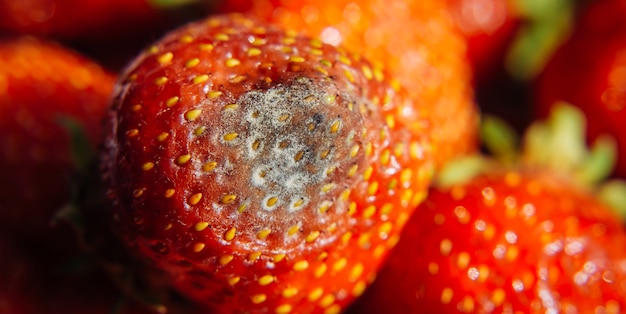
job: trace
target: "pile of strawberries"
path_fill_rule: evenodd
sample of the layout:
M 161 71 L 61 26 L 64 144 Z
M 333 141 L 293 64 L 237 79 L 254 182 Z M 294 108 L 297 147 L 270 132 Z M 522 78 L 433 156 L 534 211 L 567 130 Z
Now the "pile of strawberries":
M 601 0 L 546 2 L 507 0 L 356 0 L 86 1 L 70 0 L 30 1 L 0 0 L 0 314 L 66 313 L 356 313 L 620 313 L 626 311 L 626 230 L 621 212 L 626 207 L 626 105 L 626 0 Z

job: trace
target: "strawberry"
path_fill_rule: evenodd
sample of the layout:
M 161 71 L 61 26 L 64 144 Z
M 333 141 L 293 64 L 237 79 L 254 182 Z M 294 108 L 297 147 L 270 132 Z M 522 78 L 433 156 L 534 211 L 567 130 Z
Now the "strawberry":
M 559 48 L 535 83 L 534 90 L 534 106 L 539 116 L 545 116 L 556 101 L 566 101 L 580 108 L 587 115 L 589 140 L 596 139 L 601 133 L 610 133 L 617 139 L 619 148 L 619 160 L 615 173 L 621 177 L 626 177 L 626 132 L 622 125 L 626 117 L 624 88 L 626 83 L 622 74 L 626 61 L 624 57 L 626 50 L 626 24 L 623 17 L 626 13 L 626 5 L 625 1 L 604 0 L 593 2 L 586 7 L 572 36 Z
M 476 178 L 467 183 L 444 189 L 433 189 L 427 200 L 410 219 L 398 244 L 375 282 L 354 309 L 354 313 L 414 313 L 418 312 L 439 313 L 498 313 L 502 312 L 537 313 L 590 313 L 595 312 L 618 313 L 626 307 L 626 270 L 623 266 L 626 260 L 623 248 L 626 243 L 626 235 L 620 222 L 607 207 L 587 192 L 574 187 L 570 182 L 541 171 L 495 171 Z
M 218 313 L 243 312 L 338 312 L 363 291 L 415 206 L 423 200 L 432 172 L 427 120 L 420 116 L 420 104 L 412 102 L 401 87 L 363 58 L 315 39 L 290 33 L 243 15 L 219 15 L 173 30 L 136 58 L 121 76 L 109 118 L 101 165 L 112 206 L 112 223 L 126 246 L 142 260 L 170 274 L 172 285 L 183 295 Z
M 164 8 L 170 5 L 180 5 L 181 0 L 176 3 L 169 3 L 174 1 L 141 0 L 123 1 L 115 0 L 111 1 L 103 0 L 82 1 L 78 0 L 0 0 L 0 32 L 18 34 L 28 34 L 40 36 L 50 36 L 55 38 L 72 39 L 80 37 L 86 38 L 93 37 L 120 36 L 121 30 L 125 33 L 136 31 L 147 25 L 157 25 L 158 21 L 165 16 Z
M 321 38 L 323 42 L 334 45 L 341 45 L 369 59 L 378 67 L 383 67 L 406 87 L 412 100 L 421 104 L 423 114 L 428 115 L 433 122 L 432 138 L 435 160 L 438 167 L 459 156 L 475 150 L 477 118 L 471 83 L 471 70 L 465 56 L 466 52 L 465 40 L 456 29 L 443 1 L 401 0 L 366 0 L 360 1 L 340 0 L 318 1 L 309 0 L 291 1 L 268 0 L 262 1 L 240 0 L 225 0 L 217 10 L 231 12 L 246 12 L 288 29 L 312 35 Z
M 615 151 L 614 141 L 605 136 L 588 149 L 584 146 L 584 115 L 572 106 L 563 104 L 556 107 L 547 121 L 535 121 L 525 133 L 521 152 L 515 151 L 518 140 L 512 130 L 500 120 L 485 115 L 482 132 L 485 146 L 495 157 L 476 156 L 451 164 L 439 174 L 427 200 L 418 208 L 407 224 L 398 243 L 374 283 L 354 308 L 354 313 L 377 313 L 383 310 L 391 312 L 466 313 L 574 313 L 621 312 L 626 304 L 626 255 L 622 248 L 626 241 L 626 231 L 613 206 L 612 194 L 625 195 L 623 183 L 604 180 L 611 170 L 611 154 Z
M 83 130 L 88 142 L 95 147 L 101 138 L 101 124 L 114 84 L 115 77 L 93 62 L 75 52 L 56 44 L 27 37 L 0 41 L 0 179 L 0 223 L 3 227 L 14 226 L 19 229 L 36 231 L 47 226 L 54 213 L 63 205 L 69 201 L 72 187 L 70 178 L 81 166 L 74 157 L 67 128 L 62 126 L 61 120 L 67 125 L 75 125 Z

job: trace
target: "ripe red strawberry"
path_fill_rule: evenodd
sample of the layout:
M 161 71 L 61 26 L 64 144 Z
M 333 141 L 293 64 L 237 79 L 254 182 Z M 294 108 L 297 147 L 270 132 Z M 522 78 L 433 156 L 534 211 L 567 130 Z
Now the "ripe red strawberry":
M 398 84 L 389 85 L 386 75 L 358 56 L 310 38 L 293 34 L 241 15 L 215 16 L 172 31 L 136 59 L 121 77 L 110 118 L 102 166 L 113 204 L 113 222 L 128 247 L 144 260 L 171 274 L 173 284 L 182 294 L 219 313 L 242 312 L 338 312 L 363 291 L 387 250 L 395 244 L 400 230 L 417 204 L 423 200 L 432 169 L 427 122 L 419 115 L 420 105 L 410 101 Z M 414 125 L 424 126 L 418 133 Z
M 71 119 L 83 128 L 86 135 L 95 148 L 101 137 L 101 124 L 114 84 L 115 77 L 93 62 L 61 46 L 27 37 L 0 41 L 0 205 L 0 225 L 35 230 L 46 227 L 54 212 L 70 199 L 70 176 L 77 166 L 71 152 L 69 131 L 61 126 L 60 118 Z
M 477 117 L 471 85 L 471 70 L 467 61 L 465 40 L 456 29 L 443 1 L 401 0 L 366 0 L 362 1 L 342 0 L 318 1 L 310 0 L 290 1 L 268 0 L 261 1 L 241 0 L 228 0 L 218 9 L 222 11 L 249 13 L 285 28 L 321 38 L 323 42 L 334 45 L 340 45 L 363 56 L 374 63 L 376 67 L 383 67 L 408 90 L 410 97 L 421 106 L 421 113 L 430 117 L 433 125 L 432 137 L 435 160 L 438 167 L 459 156 L 475 150 Z
M 604 133 L 610 133 L 617 139 L 619 148 L 619 160 L 615 174 L 626 178 L 626 130 L 623 126 L 626 116 L 626 107 L 624 66 L 626 66 L 626 23 L 623 18 L 626 13 L 626 2 L 617 0 L 593 1 L 585 10 L 572 36 L 554 55 L 535 84 L 535 107 L 539 115 L 546 115 L 555 102 L 562 100 L 571 103 L 584 111 L 588 120 L 588 135 L 591 140 Z
M 68 39 L 79 37 L 94 37 L 114 35 L 120 36 L 120 32 L 128 33 L 149 25 L 155 25 L 163 15 L 159 8 L 166 5 L 167 1 L 137 0 L 128 1 L 110 0 L 93 0 L 89 1 L 73 0 L 0 0 L 0 32 L 7 33 L 27 34 Z
M 570 181 L 539 170 L 495 171 L 478 177 L 465 184 L 456 185 L 449 188 L 432 190 L 427 200 L 409 220 L 398 244 L 374 283 L 354 308 L 354 313 L 457 313 L 620 313 L 626 308 L 626 254 L 623 249 L 626 244 L 626 235 L 622 225 L 609 209 L 587 191 L 574 186 Z

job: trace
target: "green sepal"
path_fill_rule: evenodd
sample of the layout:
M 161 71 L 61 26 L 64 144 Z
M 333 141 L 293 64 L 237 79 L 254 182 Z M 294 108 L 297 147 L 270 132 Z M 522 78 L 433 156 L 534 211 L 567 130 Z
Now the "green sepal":
M 575 0 L 512 0 L 513 8 L 521 17 L 522 23 L 506 55 L 505 66 L 512 76 L 521 80 L 530 80 L 540 73 L 557 48 L 571 35 L 574 24 L 576 8 L 579 1 Z
M 598 190 L 598 194 L 599 198 L 613 210 L 618 215 L 622 222 L 626 222 L 626 181 L 614 179 L 602 184 Z
M 507 122 L 500 118 L 492 115 L 484 115 L 481 120 L 480 131 L 481 140 L 483 145 L 490 154 L 497 160 L 505 164 L 514 164 L 517 160 L 517 156 L 519 153 L 519 145 L 520 139 L 518 133 Z

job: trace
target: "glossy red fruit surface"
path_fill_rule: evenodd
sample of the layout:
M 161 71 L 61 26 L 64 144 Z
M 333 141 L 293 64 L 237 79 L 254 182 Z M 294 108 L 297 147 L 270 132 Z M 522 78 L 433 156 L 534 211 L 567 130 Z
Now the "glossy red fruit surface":
M 359 301 L 352 313 L 378 313 L 385 311 L 396 313 L 498 313 L 502 312 L 519 313 L 573 312 L 582 313 L 619 313 L 626 305 L 626 277 L 624 248 L 626 236 L 622 225 L 609 209 L 588 193 L 571 186 L 570 182 L 542 173 L 531 171 L 510 171 L 483 175 L 468 183 L 441 190 L 433 190 L 427 200 L 409 221 L 398 244 L 375 282 Z
M 294 34 L 241 15 L 223 15 L 199 21 L 173 31 L 137 57 L 120 79 L 109 121 L 102 166 L 113 204 L 113 223 L 131 250 L 170 274 L 174 285 L 182 294 L 217 312 L 285 312 L 338 311 L 360 295 L 416 205 L 424 199 L 432 169 L 428 122 L 421 114 L 419 103 L 412 102 L 398 84 L 390 83 L 384 74 L 359 56 L 308 37 Z

